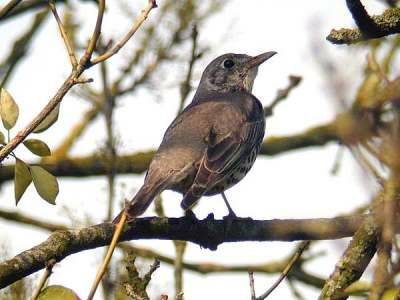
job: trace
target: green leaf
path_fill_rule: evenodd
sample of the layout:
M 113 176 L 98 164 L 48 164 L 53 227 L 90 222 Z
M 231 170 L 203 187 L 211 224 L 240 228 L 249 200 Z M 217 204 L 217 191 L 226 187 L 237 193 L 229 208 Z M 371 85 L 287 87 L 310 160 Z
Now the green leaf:
M 45 142 L 42 141 L 37 139 L 28 139 L 23 142 L 23 143 L 31 152 L 39 156 L 47 156 L 51 155 L 51 153 L 50 149 Z
M 5 144 L 5 137 L 3 133 L 1 131 L 0 133 L 0 144 Z
M 1 89 L 0 94 L 0 114 L 4 127 L 8 130 L 14 127 L 19 115 L 19 110 L 18 106 L 12 97 L 5 89 Z
M 39 295 L 37 299 L 40 300 L 51 300 L 55 299 L 62 300 L 81 300 L 78 296 L 73 290 L 60 285 L 50 285 L 43 289 Z
M 44 131 L 46 130 L 54 124 L 57 120 L 59 115 L 60 105 L 59 103 L 52 112 L 37 126 L 33 132 L 35 133 L 39 133 Z
M 31 166 L 30 169 L 34 185 L 39 195 L 45 200 L 51 204 L 55 204 L 55 200 L 59 191 L 58 183 L 56 178 L 50 173 L 41 167 L 39 166 Z
M 21 160 L 17 158 L 16 159 L 15 167 L 14 180 L 14 189 L 16 204 L 17 205 L 22 196 L 30 184 L 32 180 L 32 178 L 31 174 L 29 170 L 29 166 Z

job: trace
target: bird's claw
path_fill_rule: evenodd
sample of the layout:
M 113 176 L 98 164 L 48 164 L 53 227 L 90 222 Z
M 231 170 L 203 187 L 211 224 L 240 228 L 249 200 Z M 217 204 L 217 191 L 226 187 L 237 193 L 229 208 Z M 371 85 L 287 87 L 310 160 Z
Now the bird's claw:
M 194 220 L 198 220 L 197 218 L 191 209 L 187 209 L 186 211 L 185 209 L 185 218 L 193 219 Z
M 224 216 L 223 219 L 223 220 L 230 221 L 240 219 L 242 218 L 237 217 L 237 215 L 232 211 L 231 211 L 227 214 L 229 215 Z

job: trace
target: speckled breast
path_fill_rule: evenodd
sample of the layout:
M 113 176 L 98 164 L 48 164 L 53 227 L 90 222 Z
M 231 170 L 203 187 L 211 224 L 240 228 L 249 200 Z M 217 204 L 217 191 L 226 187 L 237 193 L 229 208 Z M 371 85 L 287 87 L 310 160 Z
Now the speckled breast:
M 245 176 L 252 167 L 260 150 L 261 145 L 261 141 L 256 143 L 253 148 L 249 151 L 247 155 L 243 155 L 243 157 L 240 161 L 238 165 L 233 168 L 231 172 L 227 174 L 224 178 L 219 181 L 210 189 L 204 194 L 208 196 L 218 194 L 228 189 L 233 186 L 245 177 Z

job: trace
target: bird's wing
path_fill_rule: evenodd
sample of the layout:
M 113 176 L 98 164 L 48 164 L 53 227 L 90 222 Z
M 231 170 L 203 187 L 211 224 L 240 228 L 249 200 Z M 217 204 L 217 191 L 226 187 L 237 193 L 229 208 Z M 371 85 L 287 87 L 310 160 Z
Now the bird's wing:
M 214 127 L 211 128 L 207 140 L 208 145 L 201 161 L 197 174 L 191 187 L 185 195 L 182 201 L 181 205 L 184 209 L 188 209 L 193 206 L 202 195 L 216 183 L 229 174 L 246 158 L 253 147 L 262 139 L 264 132 L 264 120 L 250 122 L 243 121 L 227 132 L 223 133 L 219 133 Z

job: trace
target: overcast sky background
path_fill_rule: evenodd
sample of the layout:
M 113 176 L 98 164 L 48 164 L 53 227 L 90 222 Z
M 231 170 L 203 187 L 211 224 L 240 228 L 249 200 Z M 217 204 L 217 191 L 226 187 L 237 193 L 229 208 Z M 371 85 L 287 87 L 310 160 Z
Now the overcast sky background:
M 322 76 L 312 46 L 312 41 L 318 41 L 339 68 L 348 74 L 351 88 L 346 97 L 352 98 L 359 82 L 366 51 L 359 47 L 335 46 L 324 40 L 330 29 L 354 26 L 344 1 L 242 1 L 227 1 L 225 8 L 200 29 L 200 43 L 212 47 L 196 65 L 194 82 L 196 86 L 201 72 L 213 58 L 228 51 L 253 55 L 272 50 L 279 52 L 276 56 L 260 67 L 253 92 L 265 105 L 271 102 L 278 89 L 286 86 L 289 74 L 302 75 L 303 81 L 276 110 L 274 116 L 267 120 L 266 136 L 295 133 L 317 124 L 330 121 L 338 110 Z M 338 146 L 330 145 L 325 147 L 301 150 L 274 157 L 260 156 L 247 178 L 226 193 L 238 216 L 258 219 L 331 217 L 347 212 L 367 201 L 375 187 L 366 179 L 347 151 L 337 177 L 330 174 Z M 35 116 L 55 92 L 68 74 L 69 62 L 54 19 L 50 17 L 33 43 L 31 55 L 20 66 L 6 87 L 21 107 L 20 117 L 13 135 Z M 105 178 L 60 179 L 60 193 L 55 207 L 41 200 L 31 185 L 16 209 L 14 203 L 13 185 L 9 183 L 2 186 L 0 208 L 19 211 L 36 217 L 69 224 L 66 208 L 77 220 L 87 215 L 95 222 L 101 222 L 106 213 L 107 185 Z M 130 153 L 135 150 L 145 150 L 157 147 L 167 126 L 174 117 L 179 103 L 179 87 L 172 86 L 161 92 L 156 102 L 145 88 L 128 97 L 120 105 L 115 117 L 117 132 L 122 142 L 119 153 Z M 184 259 L 189 262 L 214 262 L 234 265 L 266 262 L 285 258 L 293 249 L 296 243 L 265 242 L 261 243 L 239 243 L 222 245 L 214 252 L 190 244 Z M 250 294 L 247 273 L 202 276 L 187 270 L 185 274 L 185 298 L 190 300 L 205 299 L 250 299 Z M 55 267 L 49 284 L 61 284 L 75 290 L 82 298 L 86 296 L 105 249 L 96 249 L 69 256 Z M 1 221 L 0 236 L 10 257 L 45 240 L 49 233 Z M 59 120 L 49 131 L 38 136 L 54 148 L 78 119 L 79 113 L 89 107 L 85 101 L 72 97 L 70 92 L 64 99 Z M 346 240 L 316 243 L 312 251 L 326 250 L 327 255 L 308 264 L 307 269 L 321 276 L 328 276 L 346 245 Z M 81 155 L 92 153 L 104 143 L 105 133 L 103 120 L 99 119 L 93 124 L 73 150 L 72 154 Z M 27 15 L 0 25 L 0 58 L 7 54 L 11 43 L 26 27 L 30 19 Z M 111 6 L 104 21 L 103 32 L 105 36 L 122 36 L 130 24 L 121 15 L 120 10 Z M 173 269 L 163 263 L 152 279 L 152 296 L 163 292 L 173 296 Z M 197 217 L 202 218 L 212 211 L 217 219 L 227 214 L 222 198 L 218 197 L 203 198 L 195 210 Z M 143 176 L 119 176 L 117 182 L 117 200 L 132 196 L 142 182 Z M 167 216 L 181 216 L 180 195 L 172 192 L 164 192 Z M 173 242 L 152 240 L 136 242 L 166 254 L 174 255 Z M 80 5 L 80 17 L 92 20 L 86 22 L 87 31 L 80 33 L 89 36 L 95 17 L 94 5 Z M 263 293 L 279 276 L 268 276 L 255 273 L 256 293 Z M 291 299 L 292 295 L 285 281 L 272 295 L 270 299 Z M 317 297 L 319 290 L 296 284 L 308 299 Z M 383 7 L 378 1 L 364 1 L 370 12 L 378 13 Z M 121 63 L 125 52 L 135 44 L 135 36 L 126 48 L 109 62 Z M 28 160 L 33 157 L 23 149 L 18 149 L 17 154 Z M 96 66 L 86 74 L 96 79 L 98 71 Z M 156 20 L 158 11 L 151 12 L 149 20 Z M 146 1 L 137 1 L 137 7 L 144 7 Z M 154 215 L 152 206 L 145 215 Z

